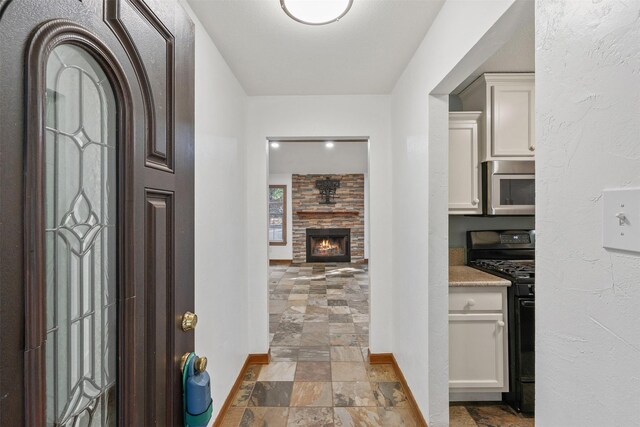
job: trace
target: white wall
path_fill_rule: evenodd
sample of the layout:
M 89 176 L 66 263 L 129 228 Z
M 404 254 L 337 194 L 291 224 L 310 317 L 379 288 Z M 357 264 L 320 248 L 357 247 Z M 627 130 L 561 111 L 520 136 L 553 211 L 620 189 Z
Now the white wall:
M 206 32 L 185 3 L 181 2 L 195 23 L 195 310 L 200 320 L 195 331 L 196 352 L 209 358 L 208 370 L 211 376 L 215 418 L 230 390 L 249 352 L 248 329 L 247 276 L 244 264 L 246 235 L 245 230 L 246 214 L 245 203 L 244 134 L 247 97 Z
M 638 324 L 640 297 L 640 255 L 602 249 L 602 206 L 601 191 L 606 188 L 640 187 L 640 2 L 564 2 L 537 0 L 536 5 L 536 122 L 537 126 L 536 163 L 537 198 L 536 347 L 536 425 L 553 427 L 624 426 L 638 425 L 640 406 L 640 330 Z
M 286 214 L 286 222 L 287 226 L 286 235 L 287 236 L 286 245 L 280 246 L 269 246 L 269 260 L 293 260 L 292 235 L 293 231 L 292 198 L 292 173 L 269 173 L 268 185 L 287 185 L 286 204 L 287 211 Z
M 448 94 L 503 44 L 514 31 L 517 14 L 521 13 L 522 2 L 507 0 L 459 0 L 447 1 L 392 93 L 393 216 L 393 301 L 392 322 L 393 352 L 430 427 L 448 426 L 448 252 L 447 219 L 448 191 Z
M 368 165 L 368 145 L 366 141 L 336 141 L 333 148 L 325 148 L 325 142 L 307 141 L 285 142 L 279 141 L 279 148 L 270 148 L 269 163 L 269 173 L 319 174 L 350 174 L 367 173 Z
M 391 261 L 388 254 L 391 243 L 391 202 L 391 173 L 389 135 L 389 96 L 292 96 L 288 97 L 253 97 L 249 98 L 247 132 L 247 235 L 251 236 L 247 242 L 248 276 L 250 303 L 249 311 L 250 351 L 262 353 L 268 349 L 268 295 L 267 206 L 268 158 L 267 137 L 369 137 L 370 237 L 371 324 L 370 329 L 371 348 L 373 352 L 391 352 L 391 346 Z

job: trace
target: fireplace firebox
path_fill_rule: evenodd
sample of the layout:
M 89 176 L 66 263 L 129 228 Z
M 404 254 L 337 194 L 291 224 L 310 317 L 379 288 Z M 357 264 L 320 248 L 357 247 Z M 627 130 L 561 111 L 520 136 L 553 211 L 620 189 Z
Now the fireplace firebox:
M 350 243 L 350 229 L 346 228 L 314 229 L 312 228 L 306 228 L 306 262 L 351 262 Z

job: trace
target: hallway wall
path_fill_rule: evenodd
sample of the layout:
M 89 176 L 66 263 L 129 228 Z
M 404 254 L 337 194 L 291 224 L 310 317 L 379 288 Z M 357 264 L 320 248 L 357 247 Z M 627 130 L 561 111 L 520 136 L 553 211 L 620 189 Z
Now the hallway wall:
M 389 97 L 382 95 L 356 95 L 352 96 L 296 96 L 250 97 L 248 106 L 247 139 L 247 234 L 253 237 L 247 242 L 248 276 L 250 303 L 249 339 L 251 352 L 265 352 L 268 346 L 267 282 L 268 278 L 267 217 L 267 203 L 266 192 L 268 176 L 268 156 L 267 137 L 369 137 L 369 177 L 370 193 L 368 201 L 370 207 L 369 224 L 371 234 L 370 239 L 371 322 L 370 331 L 371 347 L 373 352 L 391 352 L 391 346 L 391 261 L 389 255 L 389 248 L 391 244 L 391 174 L 389 136 L 390 125 L 389 110 Z
M 537 0 L 536 5 L 536 62 L 539 72 L 536 77 L 536 211 L 537 233 L 536 294 L 536 424 L 543 426 L 581 427 L 638 425 L 640 381 L 640 329 L 638 325 L 640 254 L 603 249 L 602 244 L 603 221 L 617 221 L 616 218 L 603 218 L 602 189 L 640 186 L 640 2 L 564 2 Z
M 196 352 L 209 358 L 208 370 L 211 376 L 215 417 L 228 394 L 249 352 L 248 337 L 248 306 L 246 265 L 245 202 L 244 134 L 247 96 L 200 23 L 185 3 L 181 2 L 189 12 L 195 24 L 195 277 L 195 312 L 200 317 L 196 332 Z
M 448 196 L 448 94 L 499 48 L 512 34 L 522 2 L 507 0 L 459 0 L 446 2 L 410 63 L 396 85 L 391 96 L 393 173 L 393 275 L 392 348 L 410 387 L 430 427 L 449 426 L 448 396 Z

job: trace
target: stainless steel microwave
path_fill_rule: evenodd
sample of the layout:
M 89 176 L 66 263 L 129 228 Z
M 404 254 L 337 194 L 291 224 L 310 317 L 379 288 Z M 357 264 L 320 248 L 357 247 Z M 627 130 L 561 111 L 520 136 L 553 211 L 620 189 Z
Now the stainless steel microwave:
M 484 199 L 483 207 L 485 215 L 535 215 L 535 161 L 500 160 L 502 161 L 490 161 L 482 163 L 483 175 Z

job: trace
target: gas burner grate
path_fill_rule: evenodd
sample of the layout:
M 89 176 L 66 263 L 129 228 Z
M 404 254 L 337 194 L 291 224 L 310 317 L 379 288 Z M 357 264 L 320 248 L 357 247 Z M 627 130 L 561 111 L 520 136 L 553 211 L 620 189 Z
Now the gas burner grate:
M 521 279 L 524 278 L 535 278 L 535 265 L 534 261 L 526 260 L 527 261 L 513 260 L 501 260 L 481 259 L 470 262 L 470 264 L 487 270 L 503 273 L 512 277 Z

